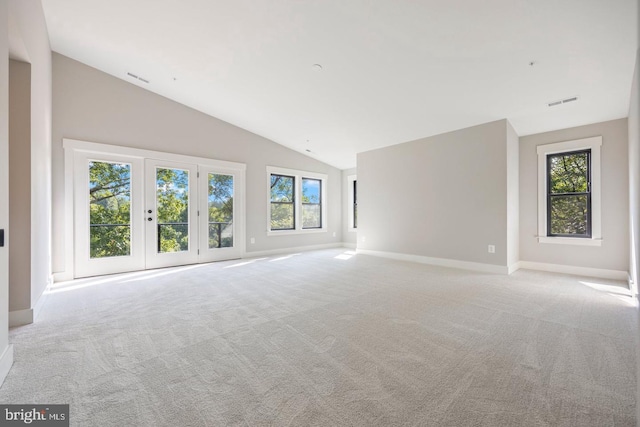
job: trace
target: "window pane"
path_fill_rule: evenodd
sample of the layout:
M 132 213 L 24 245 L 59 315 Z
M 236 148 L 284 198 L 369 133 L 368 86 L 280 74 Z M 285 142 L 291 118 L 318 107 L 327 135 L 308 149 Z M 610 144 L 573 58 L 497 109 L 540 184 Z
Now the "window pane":
M 357 180 L 353 180 L 353 199 L 354 203 L 353 208 L 353 228 L 357 228 Z
M 125 164 L 89 161 L 89 186 L 90 258 L 97 258 L 123 256 L 128 256 L 131 252 L 131 216 L 130 212 L 131 190 L 130 184 L 131 172 L 131 165 Z
M 216 174 L 208 174 L 208 206 L 209 248 L 233 247 L 233 176 Z
M 320 195 L 321 181 L 316 179 L 302 178 L 302 203 L 321 203 Z
M 291 203 L 271 203 L 271 230 L 294 229 L 294 205 Z
M 271 202 L 294 202 L 294 178 L 292 177 L 271 174 Z
M 189 171 L 180 169 L 156 168 L 156 198 L 157 220 L 157 249 L 159 253 L 187 251 L 189 247 L 189 224 L 188 220 L 189 206 Z
M 304 204 L 302 207 L 303 224 L 303 228 L 321 228 L 321 205 L 317 204 Z
M 558 235 L 587 235 L 588 226 L 587 222 L 588 200 L 586 195 L 579 195 L 575 196 L 563 196 L 551 197 L 550 205 L 551 213 L 551 234 Z
M 549 156 L 549 170 L 550 190 L 551 194 L 584 192 L 588 191 L 588 152 L 581 153 L 554 155 Z

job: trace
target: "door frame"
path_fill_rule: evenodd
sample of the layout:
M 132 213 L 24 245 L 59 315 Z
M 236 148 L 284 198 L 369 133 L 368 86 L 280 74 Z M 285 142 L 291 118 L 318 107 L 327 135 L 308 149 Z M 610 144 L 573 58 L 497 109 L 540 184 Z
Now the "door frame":
M 128 157 L 112 154 L 108 154 L 84 152 L 76 152 L 74 156 L 74 218 L 74 260 L 75 264 L 74 277 L 83 277 L 97 275 L 109 274 L 126 271 L 133 271 L 144 268 L 144 242 L 143 205 L 140 198 L 135 196 L 143 194 L 144 188 L 142 159 L 135 157 Z M 129 255 L 125 256 L 98 258 L 90 258 L 90 237 L 88 233 L 77 233 L 77 230 L 89 230 L 89 211 L 90 207 L 88 194 L 89 170 L 87 166 L 90 161 L 109 163 L 130 164 L 130 245 L 131 251 Z M 118 269 L 113 269 L 116 264 Z
M 199 166 L 199 185 L 204 186 L 208 189 L 208 176 L 210 173 L 220 175 L 227 175 L 233 177 L 233 191 L 234 215 L 232 222 L 233 247 L 227 247 L 210 249 L 208 239 L 200 239 L 199 244 L 199 254 L 201 262 L 211 262 L 224 259 L 243 258 L 245 254 L 244 249 L 244 236 L 243 231 L 244 225 L 244 218 L 240 217 L 236 220 L 237 203 L 240 203 L 237 194 L 243 194 L 242 188 L 244 177 L 240 177 L 237 170 L 229 169 L 220 167 L 204 166 Z M 199 214 L 199 218 L 201 230 L 205 229 L 208 231 L 209 224 L 208 205 L 208 201 L 209 191 L 199 193 L 200 200 L 199 205 L 201 210 Z
M 145 159 L 144 173 L 145 177 L 145 201 L 144 226 L 146 234 L 145 245 L 146 252 L 145 261 L 145 268 L 149 269 L 192 264 L 200 262 L 199 249 L 199 243 L 203 234 L 199 229 L 198 215 L 199 211 L 199 181 L 197 176 L 199 167 L 197 164 L 153 159 Z M 158 229 L 157 186 L 157 168 L 183 170 L 188 172 L 188 196 L 187 223 L 188 247 L 186 251 L 160 253 L 158 249 L 159 242 Z M 197 240 L 198 244 L 194 244 L 194 238 Z
M 245 199 L 246 164 L 193 156 L 99 143 L 63 138 L 64 160 L 64 181 L 65 213 L 64 271 L 54 273 L 55 281 L 72 280 L 75 276 L 75 189 L 74 181 L 76 174 L 76 156 L 99 156 L 103 157 L 111 155 L 120 158 L 138 159 L 144 163 L 144 159 L 153 159 L 170 162 L 196 164 L 199 169 L 218 169 L 232 172 L 236 178 L 234 200 L 235 206 L 234 221 L 238 224 L 235 243 L 240 251 L 240 257 L 244 257 L 246 250 L 245 232 L 246 228 Z

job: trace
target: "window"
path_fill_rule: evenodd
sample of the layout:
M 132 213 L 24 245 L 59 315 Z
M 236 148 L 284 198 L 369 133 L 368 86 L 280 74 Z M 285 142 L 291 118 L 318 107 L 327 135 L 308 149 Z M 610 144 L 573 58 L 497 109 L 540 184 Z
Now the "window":
M 303 229 L 317 228 L 321 228 L 322 222 L 321 199 L 321 195 L 322 181 L 318 179 L 302 178 L 302 213 Z
M 326 215 L 325 196 L 327 176 L 322 174 L 274 167 L 267 167 L 269 188 L 268 235 L 277 235 L 310 232 L 327 231 L 326 222 Z
M 582 237 L 591 237 L 591 181 L 590 165 L 591 149 L 573 152 L 547 155 L 547 236 Z
M 600 215 L 600 149 L 602 142 L 601 136 L 585 139 L 538 146 L 538 203 L 539 207 L 538 218 L 538 239 L 540 243 L 555 243 L 593 245 L 599 246 L 601 242 Z
M 295 177 L 274 174 L 270 174 L 271 213 L 270 220 L 270 230 L 290 230 L 295 229 Z
M 353 183 L 353 208 L 352 206 L 353 212 L 353 229 L 357 228 L 357 180 L 354 180 Z
M 355 232 L 357 228 L 357 177 L 358 176 L 354 175 L 347 176 L 348 196 L 349 198 L 347 207 L 348 211 L 348 231 Z

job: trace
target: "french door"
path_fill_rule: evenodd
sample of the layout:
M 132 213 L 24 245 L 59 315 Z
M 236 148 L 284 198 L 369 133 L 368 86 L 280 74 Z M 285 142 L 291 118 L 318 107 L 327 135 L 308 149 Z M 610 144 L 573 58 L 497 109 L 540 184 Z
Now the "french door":
M 146 257 L 145 264 L 146 268 L 153 268 L 198 263 L 198 245 L 197 166 L 192 164 L 183 164 L 151 159 L 145 159 L 145 195 Z
M 74 157 L 74 278 L 238 258 L 242 256 L 242 208 L 241 197 L 244 180 L 244 169 L 227 162 L 188 162 L 199 159 L 179 156 L 180 160 L 150 158 L 95 152 L 78 151 Z

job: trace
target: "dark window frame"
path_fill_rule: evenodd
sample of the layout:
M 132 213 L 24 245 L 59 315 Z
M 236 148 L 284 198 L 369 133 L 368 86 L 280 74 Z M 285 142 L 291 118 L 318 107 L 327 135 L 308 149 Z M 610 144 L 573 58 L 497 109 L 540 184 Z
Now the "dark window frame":
M 302 210 L 304 212 L 304 205 L 318 205 L 319 209 L 320 221 L 319 226 L 315 227 L 304 227 L 304 221 L 302 220 L 302 230 L 311 229 L 322 229 L 323 227 L 322 204 L 323 200 L 322 194 L 323 180 L 318 178 L 311 178 L 301 177 L 301 193 L 303 188 L 305 180 L 313 181 L 317 181 L 319 185 L 319 202 L 317 203 L 309 202 L 305 202 L 301 200 Z
M 357 227 L 357 179 L 353 179 L 353 208 L 352 206 L 353 213 L 352 211 L 353 217 L 353 228 L 356 229 Z
M 287 175 L 275 173 L 270 173 L 270 181 L 273 176 L 285 178 L 290 178 L 293 180 L 292 185 L 292 202 L 288 202 L 272 201 L 270 192 L 270 206 L 274 204 L 284 204 L 293 206 L 293 228 L 272 228 L 271 223 L 271 215 L 272 211 L 270 209 L 269 215 L 270 221 L 269 226 L 269 230 L 274 231 L 285 231 L 296 230 L 296 177 L 291 175 Z
M 592 236 L 592 168 L 591 164 L 592 156 L 591 149 L 576 150 L 549 154 L 546 155 L 546 178 L 547 184 L 546 189 L 547 207 L 546 205 L 547 236 L 550 237 L 591 238 Z M 574 155 L 587 154 L 587 192 L 558 193 L 551 193 L 551 158 Z M 558 197 L 580 197 L 587 196 L 587 221 L 585 234 L 562 234 L 552 233 L 551 213 L 552 207 L 552 199 Z

